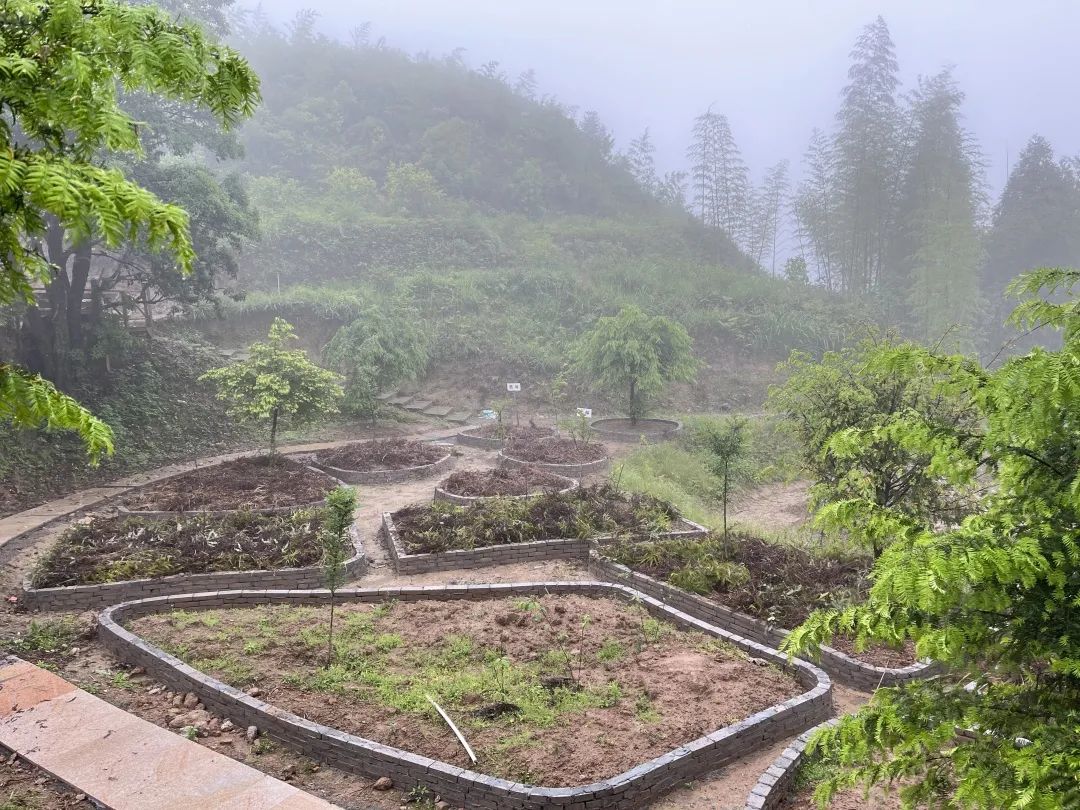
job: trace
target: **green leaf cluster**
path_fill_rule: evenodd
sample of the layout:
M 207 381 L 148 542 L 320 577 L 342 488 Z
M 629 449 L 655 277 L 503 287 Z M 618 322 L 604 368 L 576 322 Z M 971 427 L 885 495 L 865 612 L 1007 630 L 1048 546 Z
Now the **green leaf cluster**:
M 1080 311 L 1071 291 L 1080 279 L 1080 270 L 1046 269 L 1022 276 L 1011 286 L 1014 293 L 1031 297 L 1014 312 L 1015 325 L 1053 327 L 1064 334 L 1060 350 L 1037 348 L 992 370 L 969 358 L 907 345 L 882 347 L 871 360 L 874 367 L 933 380 L 935 389 L 964 401 L 977 414 L 973 424 L 952 428 L 905 412 L 881 423 L 904 451 L 924 455 L 927 467 L 951 485 L 985 484 L 978 510 L 953 524 L 944 524 L 860 497 L 836 504 L 835 523 L 856 529 L 870 516 L 895 538 L 874 566 L 872 588 L 864 605 L 814 614 L 788 638 L 789 652 L 812 652 L 838 632 L 853 635 L 857 643 L 914 641 L 919 655 L 941 663 L 947 673 L 931 681 L 878 691 L 868 707 L 818 737 L 817 744 L 836 772 L 818 788 L 823 801 L 844 786 L 900 781 L 905 804 L 973 808 L 1068 808 L 1080 806 L 1080 437 L 1076 417 L 1080 394 Z M 866 448 L 876 437 L 871 432 L 847 438 L 853 449 Z

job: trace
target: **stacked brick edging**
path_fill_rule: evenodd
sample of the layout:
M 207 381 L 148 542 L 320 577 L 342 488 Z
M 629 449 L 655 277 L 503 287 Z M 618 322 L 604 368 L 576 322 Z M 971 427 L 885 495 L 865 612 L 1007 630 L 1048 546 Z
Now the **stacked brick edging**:
M 351 484 L 381 485 L 402 482 L 421 478 L 445 471 L 454 465 L 456 460 L 452 452 L 448 452 L 445 456 L 432 463 L 399 469 L 364 471 L 349 470 L 333 467 L 320 462 L 316 457 L 312 463 L 316 468 L 337 478 L 346 483 Z
M 599 535 L 588 539 L 568 538 L 554 538 L 522 543 L 515 543 L 430 553 L 409 554 L 402 543 L 391 513 L 383 512 L 379 535 L 397 573 L 410 574 L 467 569 L 545 560 L 564 559 L 588 561 L 591 549 L 628 538 L 613 535 Z M 703 537 L 708 533 L 707 528 L 680 516 L 679 521 L 689 527 L 676 529 L 648 538 L 657 541 Z
M 532 467 L 565 477 L 579 479 L 602 470 L 609 464 L 609 458 L 605 456 L 595 461 L 576 464 L 568 464 L 528 461 L 508 456 L 503 449 L 498 454 L 498 461 L 501 466 L 513 469 L 527 467 Z
M 790 631 L 778 628 L 701 596 L 687 592 L 634 571 L 625 566 L 605 558 L 599 552 L 590 556 L 589 568 L 592 573 L 608 581 L 626 584 L 682 611 L 722 628 L 771 647 L 779 647 Z M 822 645 L 819 665 L 843 685 L 869 692 L 881 686 L 890 686 L 937 675 L 938 669 L 933 664 L 916 663 L 903 668 L 890 668 L 874 666 L 857 660 L 838 650 Z
M 500 496 L 468 496 L 458 495 L 447 491 L 441 487 L 436 486 L 434 492 L 434 501 L 441 501 L 461 506 L 465 506 L 495 498 L 506 498 L 517 500 L 533 498 L 550 493 L 542 490 L 524 495 Z M 579 487 L 579 480 L 562 476 L 555 476 L 563 480 L 564 486 L 556 494 L 565 494 L 575 490 Z
M 641 423 L 666 425 L 667 429 L 649 434 L 640 431 L 607 429 L 602 426 L 604 422 L 621 421 L 626 421 L 618 417 L 609 417 L 592 420 L 589 425 L 603 440 L 619 442 L 644 443 L 654 443 L 668 440 L 675 436 L 682 431 L 683 427 L 682 423 L 676 420 L 644 418 L 637 420 Z
M 99 616 L 99 636 L 106 647 L 119 658 L 142 667 L 175 690 L 194 692 L 209 709 L 243 726 L 256 725 L 260 732 L 312 757 L 349 771 L 372 777 L 388 776 L 400 787 L 418 783 L 454 803 L 478 810 L 541 810 L 552 807 L 567 810 L 603 810 L 640 807 L 678 785 L 710 771 L 746 753 L 788 737 L 822 721 L 831 714 L 831 681 L 821 669 L 801 660 L 790 661 L 777 651 L 714 626 L 622 585 L 600 582 L 558 582 L 484 585 L 432 586 L 338 591 L 337 600 L 372 603 L 394 599 L 402 601 L 457 599 L 482 600 L 512 596 L 572 593 L 619 598 L 644 607 L 650 614 L 687 629 L 718 637 L 788 671 L 808 691 L 601 782 L 570 788 L 536 787 L 487 776 L 305 720 L 203 674 L 121 627 L 123 621 L 174 609 L 208 609 L 272 603 L 327 604 L 329 591 L 247 591 L 215 592 L 139 600 L 110 607 Z
M 197 574 L 178 574 L 164 577 L 108 583 L 44 588 L 32 588 L 29 578 L 24 581 L 18 604 L 30 610 L 67 611 L 101 608 L 109 605 L 154 597 L 189 593 L 210 589 L 218 591 L 256 587 L 266 589 L 306 589 L 321 587 L 325 581 L 325 570 L 317 565 L 305 567 L 259 570 L 216 572 Z M 354 553 L 344 564 L 346 579 L 353 579 L 361 575 L 367 566 L 359 531 L 354 526 L 350 530 Z
M 799 765 L 810 739 L 815 733 L 823 728 L 836 725 L 838 720 L 831 719 L 804 732 L 784 750 L 762 775 L 747 797 L 745 810 L 773 810 L 787 797 L 796 778 Z

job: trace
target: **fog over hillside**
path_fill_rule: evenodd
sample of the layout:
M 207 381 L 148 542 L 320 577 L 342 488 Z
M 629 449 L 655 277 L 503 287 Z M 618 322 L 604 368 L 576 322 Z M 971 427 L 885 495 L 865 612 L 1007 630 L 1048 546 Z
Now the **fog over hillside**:
M 984 153 L 990 190 L 1001 191 L 1008 165 L 1034 132 L 1044 135 L 1063 154 L 1080 152 L 1075 106 L 1060 102 L 1074 93 L 1074 77 L 1061 68 L 1060 55 L 1071 51 L 1080 16 L 1080 4 L 1059 0 L 1038 0 L 1020 5 L 994 0 L 885 0 L 872 4 L 851 0 L 769 0 L 753 3 L 676 0 L 644 3 L 547 1 L 439 0 L 263 0 L 262 9 L 282 22 L 304 7 L 319 12 L 324 33 L 346 37 L 352 27 L 371 21 L 373 36 L 408 51 L 441 55 L 463 47 L 465 61 L 475 67 L 496 59 L 510 76 L 535 68 L 540 90 L 582 110 L 595 109 L 614 131 L 622 149 L 647 126 L 657 147 L 657 165 L 666 170 L 683 167 L 692 119 L 709 105 L 727 116 L 755 178 L 778 159 L 789 158 L 796 172 L 812 126 L 830 127 L 849 63 L 848 53 L 861 28 L 880 13 L 889 23 L 906 88 L 948 65 L 955 65 L 955 79 L 967 95 L 963 112 Z

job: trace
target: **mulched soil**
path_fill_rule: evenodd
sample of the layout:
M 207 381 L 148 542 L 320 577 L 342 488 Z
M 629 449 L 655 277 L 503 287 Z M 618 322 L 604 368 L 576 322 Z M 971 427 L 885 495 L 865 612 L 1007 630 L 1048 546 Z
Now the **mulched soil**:
M 862 600 L 870 584 L 866 576 L 873 562 L 869 557 L 852 557 L 841 559 L 812 554 L 801 549 L 769 542 L 749 535 L 732 535 L 727 544 L 714 537 L 711 544 L 716 559 L 741 565 L 750 573 L 743 584 L 720 580 L 706 596 L 722 604 L 782 628 L 794 628 L 803 622 L 814 610 Z M 878 666 L 903 667 L 915 662 L 914 647 L 910 643 L 899 650 L 878 646 L 856 653 L 849 639 L 837 638 L 832 646 L 864 662 Z M 677 554 L 668 554 L 658 563 L 635 560 L 645 546 L 610 552 L 619 561 L 651 577 L 665 581 L 685 563 Z M 667 547 L 677 552 L 684 550 L 673 544 Z
M 326 610 L 319 608 L 293 608 L 285 615 L 277 607 L 215 611 L 212 630 L 187 618 L 173 622 L 167 614 L 134 620 L 130 629 L 153 642 L 182 648 L 187 660 L 226 666 L 222 661 L 235 662 L 225 671 L 209 667 L 207 672 L 242 689 L 257 685 L 265 701 L 317 722 L 460 766 L 526 783 L 553 786 L 580 785 L 606 778 L 802 692 L 794 679 L 775 668 L 755 662 L 725 644 L 663 624 L 649 624 L 644 612 L 613 600 L 573 595 L 504 600 L 397 603 L 389 607 L 348 604 L 338 607 L 338 627 L 370 633 L 374 643 L 350 646 L 330 673 L 324 669 Z M 480 759 L 472 766 L 453 734 L 422 697 L 430 693 L 459 725 Z M 543 723 L 506 700 L 510 694 L 553 711 Z M 576 696 L 608 695 L 601 705 L 576 703 Z M 391 705 L 407 694 L 420 697 L 398 709 Z M 270 631 L 259 634 L 260 623 L 270 621 Z M 238 675 L 236 667 L 250 668 L 250 674 Z
M 606 449 L 602 444 L 595 442 L 579 442 L 566 438 L 528 438 L 530 439 L 512 441 L 503 449 L 506 456 L 524 461 L 561 464 L 581 464 L 600 460 L 606 456 Z
M 340 448 L 320 452 L 316 456 L 320 464 L 344 470 L 366 472 L 384 470 L 396 470 L 430 464 L 440 460 L 449 452 L 448 448 L 429 443 L 405 439 L 396 438 L 392 439 L 353 443 Z
M 861 651 L 856 651 L 854 639 L 843 636 L 834 636 L 828 645 L 850 656 L 873 666 L 892 668 L 903 668 L 916 662 L 915 645 L 910 640 L 905 642 L 903 646 L 898 649 L 881 645 L 875 645 Z
M 145 487 L 121 500 L 122 505 L 133 511 L 200 511 L 249 510 L 310 505 L 321 500 L 337 484 L 330 476 L 279 456 L 259 456 L 242 458 L 195 470 Z
M 540 492 L 556 492 L 568 486 L 568 480 L 540 470 L 525 467 L 515 469 L 499 468 L 488 470 L 466 470 L 455 472 L 439 484 L 440 488 L 451 494 L 470 497 L 520 496 Z
M 668 529 L 679 517 L 671 505 L 647 495 L 620 492 L 605 483 L 560 494 L 548 494 L 525 500 L 509 501 L 487 500 L 462 507 L 441 502 L 406 507 L 393 513 L 392 517 L 400 538 L 408 553 L 436 553 L 450 550 L 510 544 L 557 538 L 586 538 L 604 534 L 655 535 Z
M 503 439 L 509 441 L 522 441 L 552 436 L 554 432 L 552 428 L 533 425 L 510 426 L 505 424 L 501 425 L 496 422 L 489 422 L 463 432 L 472 436 L 491 439 Z
M 0 807 L 4 810 L 55 810 L 62 808 L 81 807 L 90 808 L 85 796 L 71 789 L 46 774 L 4 746 L 0 746 Z
M 321 510 L 301 510 L 283 515 L 268 515 L 253 513 L 161 519 L 125 516 L 88 519 L 73 526 L 63 534 L 32 574 L 34 587 L 54 587 L 123 581 L 187 573 L 272 569 L 315 565 L 322 557 L 318 534 L 322 519 Z

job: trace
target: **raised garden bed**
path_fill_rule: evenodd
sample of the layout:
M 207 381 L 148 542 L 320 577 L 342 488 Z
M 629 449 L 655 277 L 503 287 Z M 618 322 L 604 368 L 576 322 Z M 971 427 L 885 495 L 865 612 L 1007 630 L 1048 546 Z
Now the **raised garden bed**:
M 586 475 L 601 471 L 608 463 L 606 449 L 600 443 L 576 441 L 568 438 L 550 437 L 511 442 L 499 453 L 500 464 L 509 468 L 530 466 L 567 477 L 580 478 Z
M 622 538 L 691 539 L 707 535 L 707 529 L 680 516 L 671 505 L 647 495 L 619 492 L 606 483 L 562 493 L 543 495 L 528 499 L 486 499 L 467 506 L 438 503 L 411 506 L 384 515 L 381 536 L 399 574 L 478 567 L 544 559 L 569 558 L 586 559 L 593 544 L 611 544 Z
M 611 441 L 639 443 L 643 442 L 650 443 L 668 440 L 676 436 L 682 429 L 682 424 L 675 420 L 642 418 L 634 422 L 627 418 L 602 418 L 590 421 L 590 427 L 604 440 Z
M 587 582 L 405 588 L 340 592 L 336 663 L 324 669 L 327 592 L 248 592 L 143 600 L 110 608 L 98 618 L 101 639 L 114 653 L 176 689 L 195 692 L 209 710 L 338 767 L 370 776 L 389 776 L 397 785 L 420 785 L 457 806 L 510 808 L 638 808 L 670 789 L 746 753 L 820 722 L 830 711 L 830 685 L 822 670 L 668 609 L 655 600 L 616 585 Z M 432 695 L 462 728 L 479 757 L 474 766 L 428 702 Z M 153 645 L 156 639 L 185 656 L 187 664 Z M 241 691 L 256 683 L 272 704 Z
M 814 609 L 861 599 L 868 585 L 869 560 L 858 558 L 840 560 L 813 555 L 796 548 L 772 544 L 750 536 L 733 536 L 726 544 L 717 538 L 679 543 L 665 541 L 617 544 L 606 548 L 593 561 L 593 569 L 606 578 L 631 584 L 675 606 L 764 643 L 779 645 L 792 627 L 801 623 Z M 832 675 L 852 687 L 870 689 L 929 675 L 935 670 L 916 661 L 911 643 L 900 649 L 880 646 L 857 652 L 849 639 L 837 638 L 833 646 L 822 648 L 821 665 Z
M 497 450 L 502 448 L 511 441 L 520 441 L 549 437 L 554 434 L 551 428 L 531 425 L 523 426 L 500 425 L 496 421 L 458 432 L 456 439 L 459 444 L 482 449 Z
M 236 587 L 317 587 L 325 577 L 319 565 L 322 554 L 318 536 L 323 521 L 322 511 L 308 509 L 282 514 L 235 513 L 221 516 L 189 516 L 165 519 L 124 516 L 101 518 L 74 525 L 63 533 L 26 580 L 20 604 L 30 609 L 84 609 L 144 596 L 190 591 L 205 588 L 219 590 Z M 345 568 L 350 575 L 360 574 L 364 560 L 357 536 L 353 536 L 355 551 Z
M 435 488 L 434 500 L 463 505 L 467 505 L 486 498 L 528 498 L 550 493 L 569 492 L 579 486 L 576 480 L 528 467 L 460 471 L 452 474 Z
M 327 493 L 340 483 L 329 475 L 281 456 L 244 457 L 187 472 L 146 486 L 119 499 L 120 512 L 147 517 L 173 515 L 177 513 L 220 514 L 237 511 L 273 513 L 321 505 Z
M 425 477 L 448 469 L 455 462 L 450 446 L 398 438 L 352 443 L 339 448 L 321 451 L 314 456 L 314 465 L 347 483 L 356 484 L 385 484 Z

